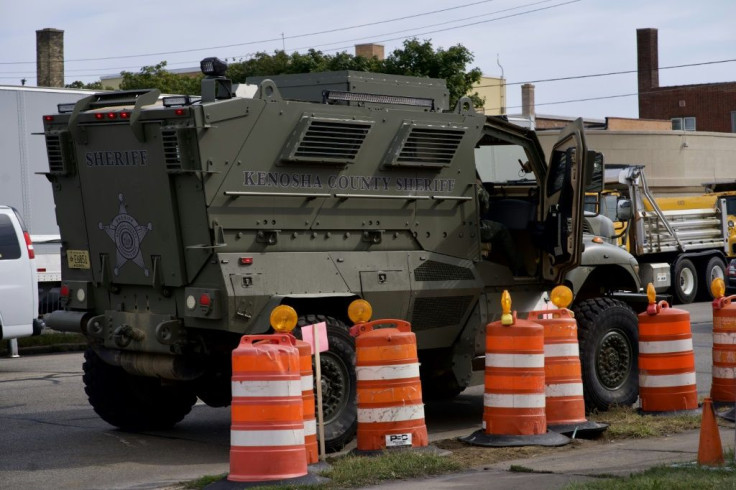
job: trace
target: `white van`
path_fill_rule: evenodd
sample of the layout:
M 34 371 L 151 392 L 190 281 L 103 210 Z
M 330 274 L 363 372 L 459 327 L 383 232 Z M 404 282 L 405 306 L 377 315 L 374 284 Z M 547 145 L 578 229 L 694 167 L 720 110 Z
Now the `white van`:
M 0 205 L 0 340 L 29 336 L 40 333 L 41 323 L 38 319 L 38 296 L 37 273 L 33 246 L 29 235 L 18 212 L 12 207 Z

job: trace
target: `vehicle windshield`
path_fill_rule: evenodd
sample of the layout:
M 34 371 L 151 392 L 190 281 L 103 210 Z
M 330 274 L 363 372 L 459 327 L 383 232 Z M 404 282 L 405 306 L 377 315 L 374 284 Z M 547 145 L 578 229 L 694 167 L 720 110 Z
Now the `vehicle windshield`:
M 531 172 L 525 172 L 522 166 L 529 160 L 522 146 L 510 144 L 503 145 L 490 145 L 477 147 L 475 150 L 476 168 L 479 176 L 483 182 L 505 183 L 509 184 L 518 183 L 528 183 L 528 181 L 535 181 L 535 175 Z

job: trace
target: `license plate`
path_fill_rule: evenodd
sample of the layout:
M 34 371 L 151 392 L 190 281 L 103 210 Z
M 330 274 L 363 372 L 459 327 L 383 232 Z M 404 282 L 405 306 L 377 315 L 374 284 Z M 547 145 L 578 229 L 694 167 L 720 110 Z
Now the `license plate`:
M 68 267 L 72 269 L 90 269 L 90 263 L 89 252 L 86 250 L 66 250 L 67 257 Z

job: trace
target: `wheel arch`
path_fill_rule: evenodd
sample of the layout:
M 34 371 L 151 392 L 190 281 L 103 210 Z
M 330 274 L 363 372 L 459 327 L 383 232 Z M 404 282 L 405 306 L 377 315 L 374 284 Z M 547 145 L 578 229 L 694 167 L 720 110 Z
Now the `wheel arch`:
M 588 269 L 585 271 L 574 271 L 566 277 L 567 284 L 575 293 L 575 303 L 588 299 L 598 297 L 610 291 L 627 291 L 636 292 L 639 290 L 640 282 L 634 271 L 630 270 L 619 265 L 603 265 L 592 268 L 590 267 L 582 267 L 578 269 Z

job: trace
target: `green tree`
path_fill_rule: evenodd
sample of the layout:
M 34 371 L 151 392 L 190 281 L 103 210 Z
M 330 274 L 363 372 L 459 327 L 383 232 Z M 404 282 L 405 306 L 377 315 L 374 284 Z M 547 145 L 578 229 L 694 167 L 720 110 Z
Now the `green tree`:
M 272 55 L 264 52 L 256 53 L 251 59 L 232 62 L 228 69 L 228 75 L 235 83 L 243 83 L 247 77 L 297 73 L 349 70 L 439 78 L 446 79 L 450 95 L 450 106 L 454 106 L 459 98 L 471 92 L 472 85 L 480 80 L 481 72 L 479 68 L 473 68 L 468 70 L 467 66 L 473 61 L 473 55 L 468 49 L 459 44 L 446 50 L 441 48 L 435 50 L 429 40 L 421 42 L 415 39 L 404 41 L 403 49 L 396 49 L 384 60 L 356 56 L 343 52 L 332 55 L 311 49 L 306 53 L 293 53 L 289 55 L 283 50 L 275 51 Z M 484 100 L 474 91 L 471 98 L 476 106 L 483 106 Z
M 162 93 L 196 95 L 200 94 L 200 88 L 202 75 L 185 75 L 175 74 L 165 69 L 167 62 L 163 61 L 154 66 L 145 66 L 141 68 L 140 72 L 134 73 L 125 71 L 121 72 L 122 78 L 120 89 L 125 90 L 158 88 Z
M 66 87 L 64 88 L 78 89 L 103 90 L 102 82 L 98 81 L 84 84 L 86 83 L 78 80 L 64 86 Z

